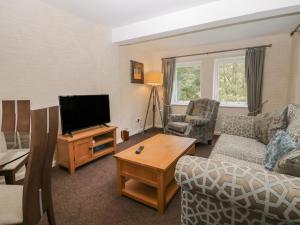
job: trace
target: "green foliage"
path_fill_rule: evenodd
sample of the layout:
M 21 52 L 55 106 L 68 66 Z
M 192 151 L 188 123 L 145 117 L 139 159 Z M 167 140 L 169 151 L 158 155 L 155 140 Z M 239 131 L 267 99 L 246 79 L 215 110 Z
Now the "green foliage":
M 189 67 L 177 67 L 176 71 L 177 75 L 177 100 L 180 101 L 188 101 L 200 97 L 200 66 L 191 66 Z
M 245 64 L 242 62 L 238 63 L 224 63 L 219 65 L 219 100 L 222 102 L 246 102 L 247 100 L 246 90 L 245 71 Z

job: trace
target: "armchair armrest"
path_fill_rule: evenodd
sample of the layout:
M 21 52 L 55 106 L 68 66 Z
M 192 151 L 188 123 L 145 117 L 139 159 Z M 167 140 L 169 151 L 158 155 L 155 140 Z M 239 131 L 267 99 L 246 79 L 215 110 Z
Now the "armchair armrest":
M 223 117 L 221 132 L 227 134 L 241 136 L 251 138 L 255 138 L 254 127 L 254 121 L 255 117 L 253 116 L 247 116 L 243 115 L 235 116 L 228 116 L 228 115 Z
M 176 166 L 175 179 L 184 191 L 192 191 L 204 195 L 208 195 L 221 201 L 227 202 L 237 207 L 261 211 L 267 216 L 293 223 L 300 223 L 300 178 L 272 172 L 262 169 L 261 170 L 226 162 L 191 156 L 183 156 L 178 162 Z
M 169 121 L 172 122 L 184 122 L 186 117 L 186 115 L 180 114 L 170 114 L 169 117 Z

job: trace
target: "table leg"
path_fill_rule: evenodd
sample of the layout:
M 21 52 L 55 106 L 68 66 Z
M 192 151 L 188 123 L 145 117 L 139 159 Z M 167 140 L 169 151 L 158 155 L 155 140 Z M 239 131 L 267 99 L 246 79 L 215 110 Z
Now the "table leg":
M 165 177 L 163 172 L 159 172 L 158 175 L 158 184 L 159 184 L 157 189 L 158 203 L 158 211 L 163 214 L 165 210 L 165 201 L 166 195 L 165 197 L 166 192 L 165 183 Z
M 125 176 L 124 178 L 121 174 L 121 163 L 118 159 L 117 162 L 117 184 L 118 192 L 121 196 L 122 194 L 122 189 L 126 188 L 125 187 Z
M 11 172 L 7 172 L 5 175 L 5 183 L 7 184 L 11 184 L 9 185 L 14 184 L 15 184 L 15 176 L 13 172 L 14 171 L 9 171 Z

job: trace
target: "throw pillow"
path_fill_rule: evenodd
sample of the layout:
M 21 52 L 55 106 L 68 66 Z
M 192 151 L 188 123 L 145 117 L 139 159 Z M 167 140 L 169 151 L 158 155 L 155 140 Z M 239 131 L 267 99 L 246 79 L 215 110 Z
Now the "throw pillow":
M 274 134 L 279 130 L 285 130 L 287 127 L 288 120 L 287 119 L 287 108 L 286 108 L 280 113 L 276 113 L 270 114 L 268 113 L 264 114 L 260 114 L 255 117 L 254 125 L 255 133 L 257 140 L 267 145 L 270 141 Z
M 273 170 L 278 160 L 279 159 L 284 155 L 295 149 L 296 145 L 295 144 L 289 135 L 284 131 L 277 131 L 266 148 L 266 153 L 264 162 L 265 168 L 269 170 Z
M 297 148 L 288 153 L 280 158 L 278 161 L 274 170 L 277 172 L 286 174 L 294 176 L 300 177 L 300 147 L 297 147 Z
M 287 128 L 287 132 L 295 142 L 299 142 L 300 140 L 300 105 L 298 105 L 290 104 L 288 107 L 288 118 L 289 124 Z

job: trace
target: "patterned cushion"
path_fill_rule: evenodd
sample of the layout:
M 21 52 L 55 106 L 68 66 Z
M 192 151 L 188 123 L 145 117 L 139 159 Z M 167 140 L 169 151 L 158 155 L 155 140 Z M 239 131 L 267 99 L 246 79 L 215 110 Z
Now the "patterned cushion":
M 212 153 L 216 153 L 221 154 L 235 158 L 240 160 L 244 160 L 246 161 L 263 165 L 264 159 L 265 158 L 266 146 L 263 144 L 255 140 L 255 139 L 238 136 L 225 134 L 222 134 L 215 145 L 214 149 Z
M 227 115 L 223 117 L 222 128 L 221 132 L 227 134 L 241 136 L 249 138 L 255 138 L 254 129 L 254 118 L 256 117 L 250 116 L 241 115 L 237 116 L 231 116 Z
M 294 176 L 300 177 L 300 147 L 297 147 L 297 148 L 288 153 L 279 159 L 274 170 L 277 172 L 282 173 L 283 173 Z
M 288 116 L 289 124 L 286 131 L 290 135 L 293 140 L 293 141 L 298 142 L 300 141 L 300 105 L 296 105 L 290 104 L 288 107 Z
M 255 133 L 256 138 L 261 142 L 267 145 L 270 141 L 274 134 L 279 130 L 286 130 L 288 121 L 287 116 L 287 108 L 285 108 L 282 113 L 276 114 L 267 114 L 269 113 L 264 114 L 260 114 L 255 117 L 254 125 Z
M 266 155 L 264 163 L 266 169 L 271 170 L 274 168 L 279 158 L 286 154 L 292 150 L 295 149 L 296 145 L 295 144 L 287 133 L 283 131 L 277 131 L 277 132 L 273 137 L 267 147 Z
M 181 133 L 184 133 L 188 126 L 188 124 L 184 122 L 169 122 L 167 126 L 168 126 L 168 129 L 174 130 Z

